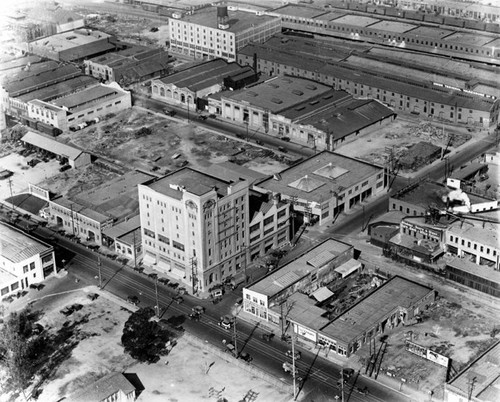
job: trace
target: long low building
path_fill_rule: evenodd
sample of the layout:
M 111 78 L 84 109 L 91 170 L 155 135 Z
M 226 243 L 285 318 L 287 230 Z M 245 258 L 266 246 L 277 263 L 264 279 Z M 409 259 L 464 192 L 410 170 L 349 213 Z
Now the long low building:
M 330 222 L 340 213 L 349 211 L 370 197 L 379 195 L 385 192 L 387 188 L 387 183 L 384 173 L 384 168 L 373 164 L 328 151 L 323 151 L 254 185 L 255 190 L 263 192 L 271 192 L 292 203 L 294 210 L 303 213 L 306 221 L 317 219 L 321 225 Z
M 91 163 L 91 156 L 90 154 L 72 146 L 62 143 L 48 136 L 29 131 L 20 139 L 24 144 L 44 151 L 56 155 L 61 160 L 63 159 L 67 161 L 69 165 L 75 168 L 87 166 Z
M 318 150 L 332 150 L 352 136 L 357 136 L 372 128 L 383 121 L 391 121 L 395 116 L 394 112 L 377 101 L 373 100 L 357 100 L 345 91 L 333 91 L 330 86 L 306 79 L 290 76 L 272 78 L 262 83 L 254 85 L 250 88 L 237 91 L 225 92 L 221 95 L 222 118 L 242 125 L 248 125 L 249 129 L 262 131 L 270 135 L 287 138 L 294 142 L 306 145 Z
M 422 115 L 446 121 L 480 127 L 489 128 L 498 124 L 499 100 L 475 94 L 471 91 L 452 90 L 443 84 L 438 86 L 399 76 L 395 69 L 389 73 L 377 71 L 369 71 L 365 68 L 325 58 L 322 41 L 300 38 L 293 38 L 285 40 L 271 40 L 263 44 L 249 44 L 238 53 L 238 62 L 243 65 L 254 65 L 257 59 L 256 71 L 271 75 L 286 74 L 311 79 L 339 90 L 344 90 L 356 97 L 378 100 L 394 109 Z
M 116 82 L 109 84 L 103 84 L 90 88 L 47 102 L 39 100 L 35 100 L 28 102 L 28 117 L 44 123 L 58 128 L 63 131 L 67 131 L 70 127 L 74 127 L 86 122 L 103 116 L 107 114 L 120 112 L 129 108 L 132 106 L 130 92 L 122 89 Z
M 28 289 L 30 285 L 42 282 L 48 276 L 56 272 L 56 261 L 53 247 L 38 240 L 6 224 L 0 223 L 0 296 L 3 297 Z

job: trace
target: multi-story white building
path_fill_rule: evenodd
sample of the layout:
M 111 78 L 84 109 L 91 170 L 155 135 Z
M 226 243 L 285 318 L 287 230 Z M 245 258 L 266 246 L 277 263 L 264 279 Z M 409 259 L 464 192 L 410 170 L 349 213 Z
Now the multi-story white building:
M 228 6 L 220 6 L 214 7 L 205 7 L 188 14 L 174 13 L 172 18 L 169 18 L 169 27 L 170 47 L 171 51 L 188 55 L 192 57 L 209 59 L 218 58 L 223 58 L 229 61 L 235 61 L 237 51 L 250 42 L 257 42 L 262 43 L 281 30 L 281 18 L 232 9 L 228 11 Z
M 33 237 L 26 234 L 10 226 L 0 223 L 0 296 L 3 297 L 29 288 L 30 285 L 41 282 L 49 275 L 56 272 L 56 261 L 53 247 L 37 240 Z
M 499 260 L 500 254 L 499 232 L 500 226 L 498 223 L 469 219 L 462 220 L 452 224 L 448 227 L 446 239 L 447 249 L 450 253 L 455 254 L 460 257 L 465 258 L 476 264 L 489 266 L 498 271 L 500 268 Z
M 116 113 L 131 107 L 131 93 L 122 89 L 117 83 L 112 83 L 108 85 L 103 84 L 90 88 L 47 102 L 36 99 L 28 102 L 28 117 L 65 131 L 70 128 L 105 115 L 111 113 Z
M 247 263 L 248 252 L 247 248 L 249 205 L 249 188 L 250 184 L 247 180 L 233 181 L 221 179 L 186 167 L 161 178 L 139 185 L 139 203 L 142 234 L 143 264 L 185 284 L 192 294 L 206 295 L 211 288 L 222 283 L 228 278 L 241 274 Z

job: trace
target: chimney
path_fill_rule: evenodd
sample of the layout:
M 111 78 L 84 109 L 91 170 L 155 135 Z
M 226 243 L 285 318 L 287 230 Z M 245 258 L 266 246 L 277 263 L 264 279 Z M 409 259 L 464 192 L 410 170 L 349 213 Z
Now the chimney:
M 227 4 L 222 3 L 222 4 L 217 5 L 217 27 L 220 29 L 228 29 L 229 27 L 228 21 L 229 21 Z

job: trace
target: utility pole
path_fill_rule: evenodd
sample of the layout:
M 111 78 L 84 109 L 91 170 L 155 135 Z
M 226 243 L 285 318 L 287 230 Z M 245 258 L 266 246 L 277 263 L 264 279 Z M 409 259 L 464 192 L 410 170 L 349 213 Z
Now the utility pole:
M 159 298 L 158 295 L 158 278 L 156 275 L 155 280 L 155 292 L 156 310 L 156 314 L 157 318 L 160 318 Z
M 233 329 L 233 339 L 235 354 L 235 356 L 237 359 L 239 355 L 237 345 L 237 332 L 236 328 L 237 318 L 238 317 L 234 316 Z
M 293 391 L 294 401 L 296 400 L 298 395 L 296 385 L 296 375 L 295 356 L 295 347 L 294 345 L 295 341 L 295 337 L 293 333 L 292 335 L 292 340 L 291 344 L 292 346 L 292 366 L 293 386 Z
M 341 370 L 341 401 L 344 402 L 344 377 L 343 373 L 344 369 L 342 367 Z
M 98 271 L 99 285 L 99 289 L 102 289 L 102 281 L 101 266 L 101 262 L 100 257 L 99 255 L 97 261 Z
M 136 236 L 135 232 L 136 232 L 134 229 L 133 234 L 133 245 L 134 263 L 134 269 L 138 268 L 137 267 L 137 261 L 136 244 Z

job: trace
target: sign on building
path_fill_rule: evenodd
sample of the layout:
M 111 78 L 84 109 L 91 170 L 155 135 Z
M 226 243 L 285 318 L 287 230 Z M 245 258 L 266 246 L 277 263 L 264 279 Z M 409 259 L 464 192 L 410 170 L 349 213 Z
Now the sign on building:
M 406 349 L 408 351 L 421 357 L 431 361 L 444 367 L 448 367 L 449 362 L 449 358 L 437 353 L 426 347 L 417 344 L 407 340 L 405 343 Z
M 50 193 L 49 191 L 37 186 L 30 183 L 29 184 L 29 193 L 34 195 L 45 200 L 50 201 Z

